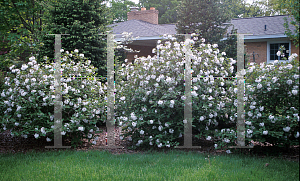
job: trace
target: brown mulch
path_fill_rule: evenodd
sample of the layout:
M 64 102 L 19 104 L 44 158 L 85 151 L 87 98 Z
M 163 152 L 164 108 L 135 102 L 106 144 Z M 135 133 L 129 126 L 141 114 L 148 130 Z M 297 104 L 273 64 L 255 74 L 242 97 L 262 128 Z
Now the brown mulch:
M 34 137 L 30 137 L 26 139 L 21 137 L 16 138 L 11 136 L 8 131 L 3 132 L 5 133 L 0 133 L 0 153 L 19 153 L 17 152 L 26 153 L 32 151 L 37 151 L 42 152 L 63 150 L 61 149 L 45 148 L 45 146 L 53 146 L 54 142 L 48 142 L 44 139 L 35 139 Z M 91 150 L 106 150 L 113 154 L 118 154 L 116 155 L 127 153 L 127 154 L 142 153 L 147 152 L 143 150 L 134 150 L 128 149 L 130 144 L 129 142 L 124 140 L 120 140 L 119 136 L 120 134 L 120 128 L 115 126 L 115 145 L 123 148 L 99 148 L 99 146 L 106 146 L 105 133 L 105 127 L 99 128 L 104 131 L 98 134 L 99 138 L 96 145 L 89 144 L 85 139 L 83 145 L 77 148 L 72 148 L 70 149 L 79 151 L 80 150 L 84 151 Z M 208 154 L 212 156 L 216 155 L 220 155 L 227 154 L 224 150 L 214 150 L 214 142 L 200 139 L 198 139 L 193 136 L 193 146 L 201 146 L 201 148 L 187 149 L 179 149 L 185 152 L 193 151 L 194 152 Z M 257 156 L 263 158 L 269 156 L 273 152 L 275 148 L 270 145 L 263 145 L 257 142 L 253 142 L 255 147 L 252 149 L 245 149 L 237 150 L 237 152 L 247 155 Z M 299 162 L 299 145 L 297 146 L 291 146 L 288 151 L 284 150 L 280 150 L 279 155 L 275 156 L 270 156 L 276 158 L 282 158 L 290 161 L 294 161 Z M 156 149 L 155 151 L 163 152 L 167 153 L 169 151 L 174 150 L 174 148 L 167 148 L 163 149 Z M 183 137 L 178 140 L 181 147 L 183 144 Z M 62 144 L 65 146 L 70 146 L 70 143 L 66 141 Z M 231 149 L 232 153 L 235 149 Z

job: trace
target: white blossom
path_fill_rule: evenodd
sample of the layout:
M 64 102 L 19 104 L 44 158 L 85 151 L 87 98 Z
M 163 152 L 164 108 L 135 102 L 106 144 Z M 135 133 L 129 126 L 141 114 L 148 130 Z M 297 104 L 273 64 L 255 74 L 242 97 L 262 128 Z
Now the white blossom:
M 192 96 L 197 97 L 199 95 L 194 91 L 192 91 L 191 94 Z
M 250 117 L 254 116 L 253 115 L 253 114 L 250 110 L 248 113 L 249 118 Z
M 259 83 L 257 86 L 257 90 L 258 89 L 262 88 L 262 84 Z
M 275 54 L 279 57 L 281 54 L 281 52 L 279 51 Z
M 292 90 L 292 94 L 295 95 L 299 94 L 298 93 L 298 90 Z
M 205 119 L 202 115 L 199 119 L 201 121 L 203 121 Z
M 287 79 L 287 84 L 291 85 L 293 82 L 293 81 L 289 79 L 288 81 Z
M 253 132 L 253 130 L 249 129 L 247 129 L 247 134 L 252 134 Z
M 250 125 L 252 124 L 250 121 L 246 121 L 245 124 Z
M 136 122 L 132 122 L 132 126 L 134 127 L 138 124 Z
M 36 139 L 39 137 L 39 134 L 35 133 L 34 136 Z
M 163 127 L 161 125 L 158 127 L 159 131 L 162 131 Z
M 262 111 L 264 110 L 264 106 L 262 106 L 259 108 L 261 112 Z
M 288 127 L 286 127 L 282 129 L 286 132 L 289 132 L 290 131 L 290 127 L 286 126 Z
M 229 143 L 231 141 L 229 139 L 225 138 L 224 137 L 224 142 Z

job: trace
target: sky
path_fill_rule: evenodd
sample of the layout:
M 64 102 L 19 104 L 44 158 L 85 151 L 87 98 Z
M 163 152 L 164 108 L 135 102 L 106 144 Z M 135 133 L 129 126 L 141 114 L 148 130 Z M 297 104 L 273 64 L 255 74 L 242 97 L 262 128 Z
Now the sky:
M 135 3 L 136 4 L 140 1 L 138 0 L 129 0 Z

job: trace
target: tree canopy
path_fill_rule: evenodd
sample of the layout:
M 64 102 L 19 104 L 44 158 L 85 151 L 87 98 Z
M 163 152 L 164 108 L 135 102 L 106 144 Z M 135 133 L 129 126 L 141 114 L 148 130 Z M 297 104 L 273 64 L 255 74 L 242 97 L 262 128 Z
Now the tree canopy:
M 52 2 L 51 5 L 55 9 L 51 9 L 47 17 L 49 21 L 45 28 L 49 34 L 71 34 L 68 36 L 62 36 L 62 49 L 65 49 L 69 51 L 73 51 L 77 49 L 84 54 L 85 57 L 91 60 L 91 64 L 98 68 L 98 75 L 102 76 L 106 76 L 106 35 L 99 35 L 100 33 L 105 34 L 107 30 L 107 26 L 109 22 L 108 8 L 99 1 L 97 0 L 75 0 L 71 1 L 63 0 L 59 0 L 59 2 Z M 48 36 L 44 35 L 42 40 L 44 45 L 41 49 L 38 60 L 43 60 L 44 55 L 45 56 L 49 57 L 50 62 L 54 60 L 54 36 Z
M 109 3 L 111 3 L 110 11 L 112 18 L 112 22 L 110 23 L 116 23 L 120 22 L 127 21 L 127 12 L 129 12 L 131 7 L 137 5 L 133 2 L 128 0 L 113 0 Z
M 8 64 L 16 64 L 20 64 L 28 59 L 31 54 L 37 54 L 39 48 L 40 42 L 39 43 L 40 36 L 43 32 L 43 25 L 46 20 L 42 17 L 45 12 L 45 8 L 39 4 L 46 2 L 39 0 L 31 1 L 33 0 L 4 0 L 0 2 L 0 35 L 1 39 L 0 44 L 0 51 L 2 50 L 0 57 L 1 70 L 5 70 Z
M 145 7 L 148 11 L 150 8 L 151 7 L 155 7 L 155 9 L 159 11 L 158 18 L 158 23 L 160 24 L 164 24 L 177 23 L 177 13 L 179 4 L 181 0 L 140 0 L 139 6 L 141 7 Z
M 207 40 L 205 41 L 212 44 L 216 43 L 219 44 L 220 40 L 222 39 L 226 32 L 226 27 L 225 23 L 229 21 L 229 16 L 224 7 L 218 0 L 183 0 L 180 5 L 178 13 L 178 24 L 176 25 L 177 33 L 182 34 L 188 34 L 195 33 L 200 34 L 199 39 L 203 38 Z

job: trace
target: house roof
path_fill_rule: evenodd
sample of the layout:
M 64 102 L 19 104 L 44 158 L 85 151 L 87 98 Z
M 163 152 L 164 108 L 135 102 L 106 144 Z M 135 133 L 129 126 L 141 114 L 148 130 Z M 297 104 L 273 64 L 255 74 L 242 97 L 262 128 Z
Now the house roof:
M 292 31 L 292 33 L 295 29 L 295 26 L 294 26 L 290 24 L 291 20 L 291 18 L 286 15 L 278 15 L 280 16 L 275 16 L 257 17 L 247 18 L 233 19 L 231 20 L 231 24 L 233 24 L 235 29 L 237 29 L 237 33 L 246 34 L 253 34 L 250 36 L 245 36 L 245 39 L 254 39 L 275 38 L 283 38 L 288 36 L 284 35 L 285 31 L 284 24 L 285 22 L 284 17 L 285 19 L 286 17 L 289 22 L 289 27 Z M 230 33 L 232 26 L 228 28 L 228 32 Z
M 288 19 L 290 25 L 289 27 L 293 32 L 296 28 L 290 24 L 291 18 L 287 15 L 280 15 L 278 16 L 254 17 L 250 18 L 246 18 L 232 19 L 230 23 L 234 25 L 234 28 L 238 30 L 238 33 L 245 34 L 253 34 L 251 35 L 245 35 L 245 40 L 265 39 L 272 38 L 286 38 L 284 25 L 285 21 L 284 18 Z M 124 32 L 132 32 L 132 37 L 140 37 L 136 40 L 155 40 L 162 39 L 161 35 L 168 34 L 176 34 L 176 24 L 152 24 L 144 21 L 138 20 L 131 20 L 113 24 L 108 26 L 113 28 L 113 34 L 121 34 Z M 114 37 L 117 41 L 120 37 L 121 39 L 121 35 Z M 228 33 L 230 33 L 232 26 L 228 27 Z M 266 24 L 266 30 L 264 29 Z
M 132 36 L 135 37 L 141 37 L 136 40 L 158 39 L 162 39 L 159 37 L 165 34 L 176 34 L 176 30 L 175 29 L 176 25 L 174 24 L 152 24 L 144 21 L 138 20 L 130 20 L 128 21 L 113 24 L 108 26 L 113 28 L 113 33 L 116 34 L 121 34 L 124 32 L 132 32 Z M 122 36 L 120 35 L 115 37 L 118 38 Z

